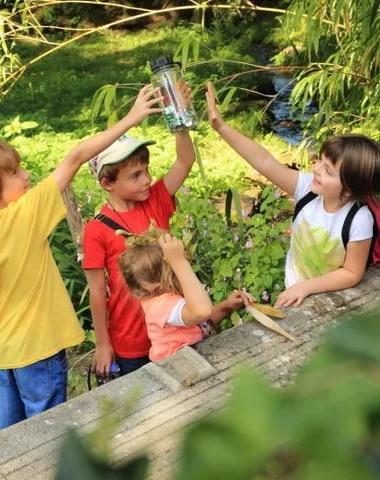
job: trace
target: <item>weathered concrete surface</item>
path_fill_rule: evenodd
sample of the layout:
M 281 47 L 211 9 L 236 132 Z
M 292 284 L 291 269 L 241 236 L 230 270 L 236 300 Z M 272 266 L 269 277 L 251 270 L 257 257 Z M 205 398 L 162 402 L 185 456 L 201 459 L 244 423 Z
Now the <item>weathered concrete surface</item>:
M 74 426 L 85 432 L 93 428 L 99 415 L 99 400 L 105 396 L 121 400 L 136 386 L 142 388 L 143 395 L 132 415 L 126 419 L 114 441 L 115 460 L 121 460 L 143 448 L 150 452 L 152 460 L 151 478 L 162 480 L 168 478 L 177 458 L 176 445 L 182 428 L 194 419 L 220 407 L 228 395 L 228 380 L 241 364 L 254 365 L 270 379 L 274 385 L 281 386 L 289 382 L 297 367 L 321 341 L 321 335 L 327 325 L 337 324 L 339 315 L 361 308 L 372 309 L 377 305 L 380 288 L 380 267 L 372 267 L 366 274 L 364 281 L 357 288 L 307 299 L 299 309 L 290 309 L 286 318 L 280 324 L 297 338 L 297 342 L 291 342 L 278 335 L 261 328 L 257 322 L 250 322 L 224 332 L 197 345 L 194 349 L 187 347 L 170 359 L 154 364 L 150 364 L 128 376 L 114 381 L 34 418 L 0 432 L 0 480 L 43 480 L 53 478 L 57 451 L 67 427 Z

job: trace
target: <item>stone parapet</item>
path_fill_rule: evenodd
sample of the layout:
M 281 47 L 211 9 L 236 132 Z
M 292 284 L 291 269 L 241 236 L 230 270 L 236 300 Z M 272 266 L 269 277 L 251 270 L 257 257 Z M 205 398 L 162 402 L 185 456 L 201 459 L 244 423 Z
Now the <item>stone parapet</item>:
M 135 388 L 140 388 L 143 393 L 134 411 L 124 422 L 114 439 L 114 455 L 115 461 L 124 459 L 142 449 L 149 451 L 152 461 L 151 479 L 164 480 L 168 478 L 177 458 L 176 447 L 182 428 L 194 420 L 211 412 L 223 405 L 228 395 L 229 380 L 243 364 L 256 367 L 276 386 L 282 386 L 291 381 L 298 367 L 321 342 L 321 337 L 326 327 L 338 323 L 341 315 L 357 311 L 361 307 L 370 310 L 377 307 L 380 289 L 380 265 L 369 269 L 360 285 L 353 289 L 310 297 L 298 308 L 289 309 L 287 318 L 278 322 L 297 339 L 294 343 L 262 327 L 256 321 L 248 322 L 209 338 L 195 346 L 182 349 L 174 357 L 149 365 L 127 376 L 111 382 L 49 411 L 0 432 L 0 480 L 48 480 L 53 478 L 57 452 L 68 427 L 74 427 L 85 433 L 94 427 L 101 413 L 101 398 L 108 397 L 120 402 Z

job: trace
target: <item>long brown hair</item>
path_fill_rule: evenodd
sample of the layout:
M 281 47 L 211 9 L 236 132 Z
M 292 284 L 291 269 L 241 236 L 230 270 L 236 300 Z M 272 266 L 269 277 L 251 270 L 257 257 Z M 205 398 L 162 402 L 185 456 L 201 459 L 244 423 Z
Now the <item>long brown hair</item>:
M 135 297 L 140 299 L 157 296 L 166 293 L 175 293 L 184 296 L 179 282 L 173 270 L 164 258 L 162 249 L 154 238 L 150 238 L 145 241 L 131 245 L 119 258 L 119 265 L 123 276 L 131 292 Z
M 334 164 L 341 161 L 340 174 L 340 178 L 343 188 L 343 193 L 347 193 L 353 200 L 365 202 L 369 196 L 375 196 L 380 193 L 380 146 L 378 143 L 366 136 L 357 134 L 348 134 L 333 137 L 324 142 L 321 148 L 321 153 Z

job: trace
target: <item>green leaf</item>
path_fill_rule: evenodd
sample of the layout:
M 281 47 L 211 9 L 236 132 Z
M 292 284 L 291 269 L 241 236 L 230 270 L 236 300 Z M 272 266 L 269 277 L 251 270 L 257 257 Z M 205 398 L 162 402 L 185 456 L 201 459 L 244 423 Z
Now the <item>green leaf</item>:
M 203 182 L 207 185 L 208 182 L 207 179 L 204 166 L 203 163 L 201 151 L 200 152 L 198 141 L 196 135 L 194 134 L 193 142 L 195 150 L 196 155 L 196 159 L 201 175 Z
M 199 57 L 200 43 L 200 42 L 199 38 L 194 38 L 192 42 L 192 46 L 193 58 L 194 62 L 197 62 Z M 195 96 L 195 91 L 194 94 Z
M 36 128 L 39 124 L 37 122 L 31 121 L 26 121 L 21 123 L 21 127 L 23 130 L 27 129 L 31 129 Z
M 99 114 L 101 106 L 107 93 L 109 86 L 110 85 L 105 85 L 96 91 L 93 97 L 91 105 L 91 115 L 92 123 L 93 123 Z
M 56 480 L 145 480 L 147 476 L 149 460 L 146 455 L 140 456 L 120 466 L 114 467 L 106 462 L 101 462 L 93 456 L 74 430 L 70 430 L 67 435 L 61 450 Z
M 116 86 L 114 85 L 109 85 L 106 90 L 106 94 L 104 98 L 104 107 L 106 114 L 110 115 L 111 111 L 111 106 L 115 103 L 116 93 Z
M 223 262 L 220 268 L 219 273 L 222 277 L 232 277 L 233 275 L 233 270 L 231 264 L 228 262 Z
M 237 89 L 236 87 L 230 87 L 228 90 L 227 94 L 225 96 L 221 105 L 221 109 L 228 109 L 230 103 L 234 94 L 236 93 Z
M 182 44 L 182 68 L 185 72 L 186 68 L 188 59 L 189 48 L 190 44 L 190 36 L 186 37 L 185 37 Z

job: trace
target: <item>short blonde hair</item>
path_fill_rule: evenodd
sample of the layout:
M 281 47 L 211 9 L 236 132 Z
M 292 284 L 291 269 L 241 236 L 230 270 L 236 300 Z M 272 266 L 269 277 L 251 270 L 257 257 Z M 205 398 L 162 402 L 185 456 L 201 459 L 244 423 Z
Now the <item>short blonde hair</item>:
M 154 238 L 148 241 L 131 245 L 119 258 L 119 265 L 123 276 L 133 296 L 140 299 L 157 296 L 167 293 L 175 293 L 182 296 L 183 294 L 180 284 L 173 270 L 164 258 L 162 249 Z
M 14 148 L 5 141 L 0 140 L 0 197 L 2 190 L 2 181 L 1 176 L 2 178 L 3 173 L 10 173 L 19 166 L 21 160 L 19 155 L 15 148 Z

